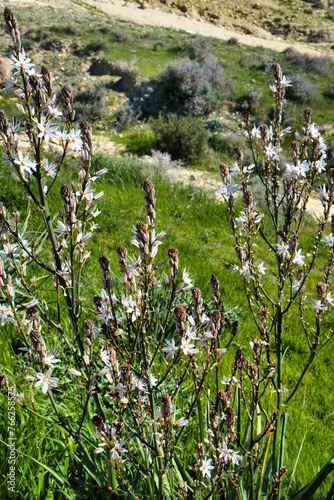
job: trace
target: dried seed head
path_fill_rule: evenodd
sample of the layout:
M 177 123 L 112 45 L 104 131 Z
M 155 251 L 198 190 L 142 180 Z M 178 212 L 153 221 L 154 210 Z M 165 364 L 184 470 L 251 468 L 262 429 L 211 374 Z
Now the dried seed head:
M 242 247 L 238 245 L 235 248 L 236 253 L 240 264 L 242 264 L 246 257 L 246 253 L 243 247 Z
M 30 334 L 31 344 L 32 349 L 37 353 L 38 357 L 44 358 L 46 354 L 46 345 L 44 340 L 39 330 L 40 329 L 33 329 Z
M 212 312 L 210 320 L 210 329 L 214 335 L 216 338 L 216 336 L 219 331 L 221 327 L 221 312 L 218 310 L 216 310 Z
M 290 239 L 289 242 L 289 249 L 290 253 L 294 253 L 296 250 L 298 245 L 299 235 L 297 234 L 292 234 Z
M 72 110 L 73 98 L 73 93 L 71 88 L 67 85 L 62 89 L 63 107 L 63 116 L 65 121 L 73 121 L 74 119 L 74 111 Z
M 308 126 L 310 123 L 311 119 L 312 109 L 308 107 L 306 107 L 303 111 L 303 120 L 304 126 Z
M 268 125 L 267 124 L 263 124 L 258 128 L 260 128 L 260 132 L 261 136 L 262 144 L 265 144 L 269 139 L 268 129 Z
M 119 267 L 121 272 L 124 273 L 126 272 L 127 258 L 127 251 L 126 247 L 122 246 L 120 246 L 119 248 L 118 246 L 117 252 L 119 259 Z
M 220 167 L 220 171 L 223 184 L 228 184 L 230 181 L 230 175 L 228 166 L 225 164 L 221 164 Z
M 82 149 L 86 151 L 90 154 L 93 155 L 93 148 L 92 144 L 93 140 L 92 135 L 92 128 L 90 124 L 86 121 L 81 121 L 80 123 L 80 127 L 82 143 Z
M 253 207 L 253 200 L 252 193 L 250 189 L 246 189 L 243 194 L 244 208 L 245 212 L 247 212 L 249 208 Z
M 63 202 L 65 212 L 67 213 L 69 212 L 69 208 L 74 206 L 74 194 L 72 188 L 66 184 L 62 184 L 60 192 L 61 198 Z
M 139 254 L 141 259 L 143 260 L 148 253 L 148 247 L 149 237 L 147 225 L 143 222 L 141 221 L 136 224 L 136 228 L 135 232 L 136 236 L 139 246 Z
M 12 10 L 6 6 L 4 12 L 4 18 L 6 26 L 6 30 L 16 44 L 16 51 L 18 52 L 21 50 L 20 33 L 18 25 L 17 20 Z
M 234 363 L 233 362 L 232 368 L 233 370 L 238 369 L 238 373 L 239 371 L 240 375 L 244 368 L 246 363 L 246 359 L 245 356 L 242 351 L 240 346 L 238 346 L 236 351 Z
M 169 272 L 171 277 L 174 278 L 176 273 L 178 270 L 179 261 L 178 258 L 178 252 L 179 252 L 177 248 L 172 247 L 168 249 L 169 265 Z
M 95 428 L 100 430 L 103 431 L 105 430 L 105 424 L 102 417 L 99 415 L 94 415 L 92 419 L 92 422 Z
M 26 314 L 28 319 L 30 320 L 34 319 L 38 317 L 38 311 L 33 307 L 31 307 L 27 309 Z
M 94 339 L 95 338 L 94 329 L 94 323 L 92 320 L 88 319 L 86 319 L 83 323 L 83 327 L 86 337 L 90 339 Z
M 161 404 L 161 408 L 160 409 L 162 418 L 166 421 L 171 413 L 172 411 L 172 407 L 171 398 L 167 392 L 163 393 L 162 393 L 160 397 Z
M 193 312 L 194 319 L 197 319 L 201 317 L 201 311 L 203 303 L 202 294 L 201 295 L 201 290 L 197 288 L 193 288 L 192 291 L 192 295 L 193 303 L 194 307 Z
M 318 282 L 316 285 L 316 290 L 318 299 L 322 299 L 321 300 L 325 297 L 326 291 L 326 284 L 322 282 Z
M 248 128 L 250 124 L 250 116 L 248 112 L 243 112 L 242 115 L 243 120 L 245 128 Z
M 214 410 L 210 410 L 210 418 L 212 429 L 215 430 L 218 428 L 219 421 L 219 417 L 216 411 Z
M 41 71 L 42 77 L 46 87 L 48 93 L 51 93 L 52 91 L 52 75 L 50 71 L 47 67 L 43 65 L 41 69 Z
M 146 210 L 147 218 L 148 216 L 150 222 L 153 222 L 155 218 L 155 212 L 154 208 L 156 203 L 155 192 L 154 184 L 147 180 L 145 180 L 143 185 L 144 195 L 146 206 L 145 205 Z
M 282 72 L 279 63 L 274 63 L 271 68 L 273 73 L 274 80 L 277 82 L 280 82 L 282 78 Z
M 235 416 L 235 412 L 233 408 L 229 406 L 228 406 L 225 411 L 226 425 L 226 433 L 230 440 L 233 441 L 234 439 Z
M 232 322 L 231 329 L 231 338 L 234 338 L 236 336 L 238 329 L 239 325 L 239 321 L 237 320 L 236 320 Z
M 243 161 L 243 151 L 241 147 L 235 147 L 233 151 L 236 157 L 237 161 L 237 162 L 241 164 Z
M 219 281 L 217 277 L 213 274 L 212 273 L 211 280 L 211 285 L 213 292 L 214 296 L 217 300 L 220 298 L 219 285 Z
M 272 420 L 275 421 L 278 419 L 279 414 L 279 410 L 277 408 L 273 410 L 272 416 Z
M 225 413 L 225 409 L 229 406 L 229 399 L 228 395 L 223 389 L 219 389 L 218 392 L 218 396 L 221 403 L 223 413 L 224 411 Z
M 268 307 L 267 309 L 266 307 L 262 309 L 260 319 L 261 319 L 261 323 L 263 326 L 266 325 L 268 316 Z
M 6 376 L 2 373 L 0 373 L 0 389 L 1 393 L 6 387 L 8 390 L 8 380 Z
M 101 254 L 101 255 L 99 258 L 99 262 L 101 271 L 103 274 L 108 273 L 110 273 L 110 258 L 105 254 Z
M 9 125 L 5 112 L 2 110 L 0 110 L 0 132 L 7 136 L 9 132 Z
M 95 295 L 93 299 L 93 302 L 96 308 L 97 312 L 98 312 L 101 307 L 103 306 L 103 300 L 101 296 L 97 295 Z
M 291 143 L 292 153 L 293 151 L 293 156 L 294 160 L 296 158 L 298 159 L 300 154 L 299 143 L 298 141 L 294 141 Z
M 204 457 L 205 455 L 205 448 L 203 443 L 198 443 L 197 446 L 196 455 L 198 460 Z
M 120 367 L 121 373 L 121 377 L 123 382 L 130 382 L 131 376 L 131 366 L 129 363 L 125 363 Z
M 184 307 L 180 305 L 177 305 L 174 310 L 176 328 L 177 328 L 178 333 L 182 334 L 185 330 L 185 324 L 187 317 L 186 311 Z

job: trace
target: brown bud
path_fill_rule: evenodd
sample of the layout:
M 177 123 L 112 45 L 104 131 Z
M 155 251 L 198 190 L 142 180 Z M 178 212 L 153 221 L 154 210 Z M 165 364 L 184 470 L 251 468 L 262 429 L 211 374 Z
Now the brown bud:
M 268 125 L 266 124 L 261 124 L 259 128 L 260 128 L 261 139 L 263 144 L 267 142 L 269 140 L 268 129 Z
M 219 417 L 216 411 L 214 410 L 210 410 L 210 415 L 211 425 L 214 431 L 215 430 L 218 428 L 219 421 Z
M 272 416 L 272 420 L 275 421 L 278 419 L 279 414 L 279 410 L 277 408 L 273 410 Z
M 226 433 L 230 440 L 234 441 L 234 437 L 235 417 L 235 412 L 233 408 L 229 406 L 230 407 L 227 407 L 225 411 L 226 425 L 227 423 L 226 429 Z
M 6 6 L 4 12 L 4 18 L 6 26 L 6 30 L 16 44 L 16 51 L 19 52 L 21 51 L 20 33 L 18 25 L 17 20 L 12 10 Z
M 93 302 L 96 308 L 97 312 L 98 312 L 101 307 L 103 306 L 103 300 L 101 296 L 97 295 L 95 295 L 93 299 Z
M 232 322 L 231 329 L 231 338 L 234 338 L 236 336 L 239 325 L 239 321 L 237 320 L 236 320 Z
M 167 392 L 163 393 L 162 393 L 160 397 L 161 405 L 161 415 L 164 421 L 165 420 L 166 421 L 171 413 L 172 409 L 172 407 L 171 398 Z
M 155 192 L 154 186 L 150 181 L 146 180 L 145 181 L 143 185 L 144 195 L 146 206 L 146 213 L 147 215 L 150 219 L 152 222 L 155 218 L 155 212 L 154 208 L 156 203 Z
M 182 334 L 185 330 L 185 324 L 187 317 L 186 311 L 184 307 L 180 305 L 177 305 L 174 310 L 175 322 L 178 333 Z
M 238 245 L 235 248 L 236 253 L 240 264 L 242 264 L 246 257 L 246 253 L 243 247 L 242 247 Z
M 271 68 L 273 73 L 273 76 L 276 82 L 280 82 L 282 78 L 282 72 L 279 63 L 274 63 Z
M 52 75 L 50 71 L 47 67 L 43 65 L 41 69 L 42 77 L 46 87 L 48 93 L 51 93 L 52 91 Z
M 227 393 L 222 389 L 221 388 L 218 392 L 218 396 L 221 403 L 223 413 L 224 411 L 225 413 L 225 409 L 229 406 L 229 398 Z
M 216 336 L 219 331 L 221 327 L 221 312 L 217 310 L 216 310 L 212 312 L 210 320 L 210 329 L 214 335 L 216 338 Z
M 205 455 L 205 451 L 204 444 L 202 443 L 198 443 L 197 446 L 196 454 L 198 461 L 201 457 L 202 459 Z
M 172 247 L 168 249 L 169 265 L 169 272 L 171 277 L 174 278 L 176 273 L 178 270 L 178 263 L 179 265 L 178 256 L 178 252 L 179 252 L 177 248 Z
M 88 319 L 86 319 L 83 323 L 83 327 L 86 337 L 91 339 L 95 337 L 94 332 L 94 323 L 92 320 Z
M 226 164 L 221 164 L 220 167 L 221 176 L 223 184 L 228 184 L 230 181 L 230 175 L 228 167 Z
M 290 253 L 294 253 L 296 250 L 298 245 L 299 235 L 297 234 L 292 234 L 290 239 L 289 242 L 289 249 Z
M 311 119 L 312 109 L 308 107 L 303 110 L 303 120 L 304 126 L 308 126 L 310 123 Z
M 250 124 L 250 116 L 248 112 L 243 112 L 242 115 L 243 120 L 245 128 L 248 128 Z
M 244 207 L 245 211 L 246 212 L 249 207 L 250 209 L 253 205 L 253 199 L 251 190 L 247 189 L 246 189 L 243 194 Z
M 128 363 L 124 363 L 120 368 L 122 381 L 127 382 L 131 381 L 130 380 L 131 374 L 131 365 Z
M 211 280 L 211 285 L 215 298 L 219 299 L 220 298 L 219 285 L 219 281 L 217 277 L 213 274 L 212 273 Z
M 94 415 L 92 419 L 92 422 L 95 428 L 96 427 L 97 429 L 101 429 L 103 432 L 105 428 L 105 425 L 103 419 L 100 415 Z
M 292 151 L 293 153 L 293 157 L 295 158 L 299 158 L 300 153 L 299 146 L 299 142 L 297 141 L 293 141 L 291 144 Z
M 2 110 L 0 110 L 0 132 L 1 132 L 6 135 L 8 135 L 9 131 L 9 125 L 5 112 Z
M 3 391 L 5 387 L 8 388 L 8 380 L 6 376 L 2 373 L 0 373 L 0 389 L 1 393 Z
M 267 309 L 266 307 L 262 309 L 260 319 L 261 317 L 261 324 L 264 325 L 267 323 L 268 313 L 268 307 Z
M 316 285 L 316 290 L 318 299 L 322 299 L 321 300 L 325 297 L 326 291 L 326 284 L 322 282 L 318 282 Z
M 193 288 L 192 291 L 192 295 L 193 303 L 194 307 L 193 312 L 194 319 L 200 318 L 201 314 L 202 304 L 203 306 L 203 301 L 202 297 L 201 290 L 197 288 Z
M 243 161 L 243 152 L 241 147 L 235 147 L 233 150 L 234 153 L 236 157 L 237 161 L 237 162 L 241 164 Z

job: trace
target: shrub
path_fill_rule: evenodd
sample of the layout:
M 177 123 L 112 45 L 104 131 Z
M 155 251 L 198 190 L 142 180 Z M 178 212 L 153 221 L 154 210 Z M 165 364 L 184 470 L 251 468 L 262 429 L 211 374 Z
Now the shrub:
M 223 119 L 215 116 L 213 116 L 207 120 L 205 125 L 206 127 L 211 133 L 216 132 L 223 132 L 225 129 L 225 125 Z
M 115 124 L 117 128 L 122 129 L 126 129 L 128 128 L 137 122 L 141 114 L 141 112 L 133 106 L 130 102 L 127 102 L 122 105 L 115 111 L 114 118 Z
M 169 114 L 166 116 L 161 114 L 158 119 L 152 121 L 152 129 L 155 135 L 156 141 L 156 146 L 160 151 L 169 153 L 174 161 L 180 159 L 188 163 L 194 162 L 203 156 L 207 146 L 208 132 L 204 129 L 202 121 L 198 118 L 190 115 L 184 116 L 178 116 L 174 114 Z
M 76 104 L 75 106 L 77 117 L 81 119 L 88 119 L 94 121 L 101 118 L 105 115 L 105 111 L 107 91 L 103 84 L 97 84 L 91 86 L 87 89 L 76 94 Z
M 304 77 L 299 75 L 291 78 L 292 86 L 287 88 L 287 93 L 286 91 L 287 98 L 300 103 L 306 104 L 312 101 L 318 101 L 318 91 L 315 85 L 310 84 L 308 80 Z
M 318 74 L 326 77 L 330 76 L 331 72 L 331 60 L 327 57 L 318 57 L 316 56 L 312 57 L 306 54 L 302 54 L 296 51 L 292 48 L 288 48 L 284 53 L 288 60 L 291 65 L 300 67 L 306 71 Z
M 213 56 L 213 51 L 210 42 L 207 38 L 201 38 L 197 36 L 197 37 L 191 39 L 186 41 L 180 45 L 175 49 L 177 52 L 181 52 L 186 55 L 189 59 L 197 61 L 202 63 L 206 61 Z
M 86 45 L 80 52 L 80 55 L 89 55 L 105 50 L 107 46 L 107 42 L 103 39 L 101 38 L 97 38 L 99 39 L 94 40 Z
M 195 115 L 206 114 L 220 107 L 224 100 L 228 90 L 222 66 L 211 60 L 201 64 L 186 58 L 178 60 L 167 65 L 156 81 L 156 85 L 160 96 L 160 101 L 176 112 L 190 112 Z
M 236 108 L 238 111 L 247 112 L 254 114 L 258 112 L 260 108 L 260 103 L 263 96 L 262 90 L 260 89 L 249 88 L 237 101 Z

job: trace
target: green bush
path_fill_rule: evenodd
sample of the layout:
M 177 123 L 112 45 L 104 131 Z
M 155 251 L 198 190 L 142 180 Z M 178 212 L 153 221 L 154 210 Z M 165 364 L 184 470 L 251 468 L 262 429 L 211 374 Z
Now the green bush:
M 156 148 L 164 152 L 168 152 L 171 156 L 173 160 L 182 159 L 187 163 L 191 163 L 196 161 L 203 157 L 207 147 L 209 133 L 204 128 L 201 119 L 191 115 L 183 116 L 178 116 L 172 113 L 167 115 L 160 115 L 152 124 L 152 128 L 156 138 Z

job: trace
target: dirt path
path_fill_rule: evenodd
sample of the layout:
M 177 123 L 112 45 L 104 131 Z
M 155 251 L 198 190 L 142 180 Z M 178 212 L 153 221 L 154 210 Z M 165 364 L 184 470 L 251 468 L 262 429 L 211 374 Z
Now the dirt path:
M 245 34 L 224 28 L 205 21 L 183 16 L 149 7 L 141 9 L 138 3 L 125 2 L 125 0 L 83 0 L 84 3 L 103 12 L 111 17 L 146 25 L 162 27 L 185 31 L 189 33 L 207 37 L 213 37 L 227 41 L 232 37 L 237 39 L 239 43 L 255 47 L 259 46 L 281 52 L 285 50 L 289 47 L 293 47 L 296 51 L 314 56 L 328 55 L 328 53 L 305 44 L 282 41 L 265 30 L 261 30 L 261 37 Z

